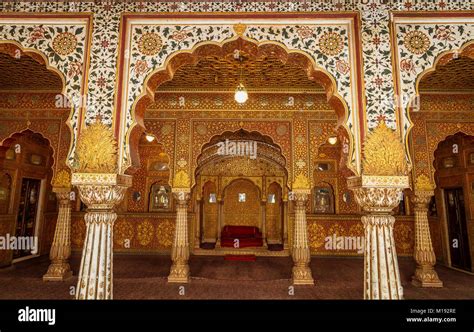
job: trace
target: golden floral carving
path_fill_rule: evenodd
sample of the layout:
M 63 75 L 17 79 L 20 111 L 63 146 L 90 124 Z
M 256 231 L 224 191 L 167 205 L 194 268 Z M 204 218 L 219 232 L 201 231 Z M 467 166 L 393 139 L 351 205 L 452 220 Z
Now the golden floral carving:
M 144 221 L 137 225 L 137 235 L 139 244 L 143 246 L 146 246 L 150 244 L 153 238 L 154 232 L 154 228 L 151 222 L 147 220 L 144 220 Z
M 163 247 L 168 248 L 172 246 L 173 242 L 173 238 L 175 231 L 175 224 L 169 220 L 166 220 L 157 225 L 156 230 L 156 235 L 158 243 Z
M 413 234 L 413 230 L 410 226 L 405 223 L 400 223 L 397 228 L 396 226 L 395 228 L 394 233 L 396 243 L 399 248 L 404 252 L 408 252 L 413 246 L 412 238 L 413 239 L 414 238 Z
M 173 187 L 176 188 L 189 188 L 190 186 L 190 180 L 189 176 L 186 171 L 182 170 L 180 170 L 175 174 L 173 182 Z
M 76 36 L 71 33 L 68 32 L 64 32 L 57 35 L 53 40 L 52 47 L 55 52 L 59 55 L 66 56 L 74 52 L 77 46 L 77 40 Z
M 428 36 L 424 33 L 421 31 L 410 31 L 405 35 L 404 40 L 404 44 L 405 46 L 411 53 L 419 55 L 424 54 L 428 49 L 430 45 L 430 41 Z
M 56 187 L 67 188 L 71 187 L 71 176 L 69 172 L 65 169 L 63 169 L 56 173 L 56 174 L 52 182 L 53 187 Z
M 115 244 L 121 247 L 126 247 L 127 241 L 129 244 L 132 240 L 134 236 L 134 231 L 132 223 L 128 221 L 124 220 L 120 220 L 115 223 L 114 238 L 114 240 Z
M 320 48 L 322 53 L 329 56 L 334 56 L 338 54 L 342 51 L 343 47 L 343 42 L 342 38 L 339 34 L 332 32 L 326 32 L 320 39 L 319 44 L 319 48 Z
M 293 183 L 292 187 L 293 191 L 295 189 L 310 189 L 311 187 L 310 183 L 308 179 L 304 174 L 300 173 L 301 174 L 297 175 Z
M 238 23 L 240 24 L 235 24 L 233 27 L 235 32 L 238 36 L 242 36 L 244 33 L 247 27 L 245 24 L 244 24 Z
M 313 250 L 319 248 L 323 246 L 325 242 L 325 230 L 323 226 L 315 222 L 311 222 L 313 223 L 308 223 L 308 239 L 309 245 Z
M 364 236 L 364 231 L 363 224 L 359 222 L 357 222 L 357 223 L 353 225 L 349 228 L 348 235 L 349 236 Z
M 334 224 L 330 226 L 328 230 L 328 235 L 331 236 L 335 235 L 337 237 L 344 236 L 346 235 L 346 231 L 344 227 L 340 224 Z
M 143 54 L 149 56 L 151 56 L 157 54 L 161 49 L 163 44 L 161 38 L 158 34 L 154 33 L 145 33 L 139 40 L 138 45 L 139 51 Z
M 96 122 L 88 126 L 81 134 L 79 138 L 76 154 L 76 158 L 77 172 L 86 173 L 115 173 L 117 169 L 117 144 L 111 130 L 100 121 L 96 121 Z
M 387 176 L 408 175 L 409 169 L 405 157 L 403 145 L 395 131 L 387 127 L 385 122 L 381 122 L 367 137 L 364 146 L 363 175 L 370 175 Z
M 430 191 L 434 190 L 434 187 L 429 178 L 429 177 L 424 174 L 420 174 L 416 179 L 415 184 L 415 189 L 417 192 L 420 191 Z

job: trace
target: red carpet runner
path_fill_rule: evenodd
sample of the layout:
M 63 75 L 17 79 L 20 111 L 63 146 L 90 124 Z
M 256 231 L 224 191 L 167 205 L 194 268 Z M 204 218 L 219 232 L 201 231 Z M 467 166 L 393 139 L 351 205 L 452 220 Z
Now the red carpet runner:
M 254 255 L 225 255 L 224 258 L 225 260 L 232 261 L 256 261 L 256 256 Z

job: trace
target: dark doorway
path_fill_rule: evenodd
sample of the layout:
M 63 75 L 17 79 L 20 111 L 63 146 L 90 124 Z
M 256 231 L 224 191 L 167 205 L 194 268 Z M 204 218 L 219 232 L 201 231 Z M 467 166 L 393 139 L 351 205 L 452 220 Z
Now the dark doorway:
M 22 181 L 20 199 L 18 211 L 16 230 L 15 236 L 18 238 L 21 237 L 30 237 L 35 236 L 36 218 L 37 214 L 41 180 L 27 178 L 23 178 Z M 31 250 L 15 250 L 13 257 L 17 258 L 31 255 Z
M 465 209 L 464 197 L 462 188 L 451 188 L 445 190 L 446 210 L 448 226 L 450 250 L 451 264 L 454 267 L 465 270 L 470 271 L 471 267 L 471 260 L 470 256 Z

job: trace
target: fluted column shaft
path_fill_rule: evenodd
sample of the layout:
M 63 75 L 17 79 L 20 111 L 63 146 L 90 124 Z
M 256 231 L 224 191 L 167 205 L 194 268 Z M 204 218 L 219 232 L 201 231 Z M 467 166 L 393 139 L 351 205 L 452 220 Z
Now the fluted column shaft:
M 189 196 L 189 192 L 181 191 L 174 191 L 177 203 L 176 223 L 175 234 L 173 243 L 171 256 L 172 260 L 172 264 L 169 276 L 168 277 L 168 282 L 175 283 L 187 283 L 189 280 L 189 268 L 188 264 L 189 254 L 188 228 L 187 211 Z
M 412 278 L 412 282 L 415 286 L 426 287 L 443 287 L 443 283 L 439 278 L 434 268 L 436 262 L 436 258 L 432 244 L 428 219 L 428 214 L 429 202 L 434 193 L 433 191 L 416 191 L 413 201 L 415 205 L 415 239 L 414 258 L 417 265 L 414 276 Z
M 308 198 L 309 190 L 301 190 L 299 191 L 294 191 L 295 213 L 295 219 L 293 235 L 293 239 L 292 256 L 294 264 L 292 271 L 293 284 L 298 285 L 313 285 L 314 282 L 309 264 L 311 259 L 310 255 L 310 251 L 308 243 L 308 236 L 306 216 L 306 205 Z
M 123 199 L 126 190 L 131 184 L 131 177 L 126 175 L 108 174 L 80 173 L 74 173 L 72 179 L 72 183 L 78 187 L 81 200 L 86 204 L 88 208 L 84 218 L 86 225 L 86 234 L 83 249 L 76 294 L 77 299 L 113 299 L 113 228 L 117 215 L 114 209 Z
M 395 220 L 393 216 L 386 214 L 371 214 L 362 217 L 362 222 L 364 226 L 365 238 L 364 269 L 364 299 L 403 299 L 403 289 L 401 285 L 400 278 L 399 269 L 393 233 L 393 228 Z
M 365 176 L 358 177 L 352 177 L 348 179 L 349 188 L 354 191 L 356 200 L 366 214 L 361 218 L 364 228 L 365 235 L 364 258 L 364 299 L 403 299 L 403 289 L 401 283 L 393 231 L 395 219 L 392 215 L 392 211 L 399 203 L 403 189 L 409 187 L 408 176 Z
M 53 188 L 59 202 L 59 206 L 58 217 L 55 230 L 53 242 L 50 251 L 50 257 L 51 263 L 46 274 L 42 277 L 44 281 L 62 281 L 72 277 L 72 272 L 68 261 L 71 254 L 71 239 L 70 241 L 71 233 L 71 215 L 70 192 L 70 188 Z

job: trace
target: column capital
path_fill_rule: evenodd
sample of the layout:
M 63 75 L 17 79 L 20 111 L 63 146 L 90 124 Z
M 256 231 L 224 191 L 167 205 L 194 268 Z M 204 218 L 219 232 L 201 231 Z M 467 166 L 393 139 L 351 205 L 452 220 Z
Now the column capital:
M 295 189 L 290 192 L 290 200 L 294 200 L 297 205 L 300 204 L 305 204 L 307 201 L 311 192 L 311 190 L 309 189 Z
M 172 188 L 171 190 L 177 201 L 181 203 L 187 203 L 187 202 L 190 198 L 190 188 Z
M 389 212 L 398 205 L 401 199 L 401 195 L 404 189 L 409 187 L 409 180 L 408 176 L 367 176 L 363 175 L 361 176 L 348 178 L 348 187 L 354 192 L 356 200 L 363 210 L 369 212 Z
M 434 196 L 434 190 L 415 190 L 415 192 L 412 198 L 412 201 L 415 205 L 417 207 L 427 208 L 432 196 Z
M 130 175 L 126 175 L 111 173 L 73 173 L 71 183 L 78 188 L 81 199 L 89 208 L 100 210 L 109 210 L 113 208 L 124 199 L 123 198 L 128 187 L 132 186 L 132 178 Z
M 52 190 L 55 194 L 57 198 L 60 203 L 65 203 L 65 202 L 69 203 L 70 199 L 70 195 L 72 187 L 55 187 L 53 186 Z

